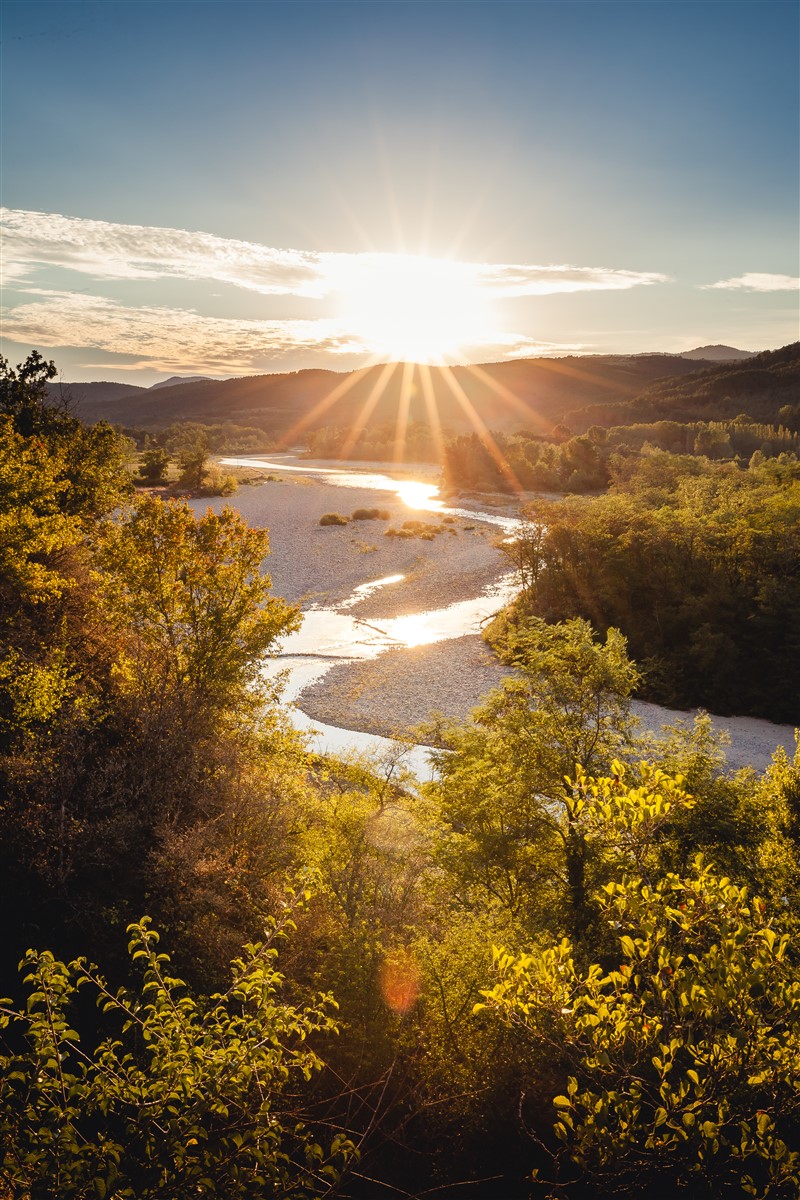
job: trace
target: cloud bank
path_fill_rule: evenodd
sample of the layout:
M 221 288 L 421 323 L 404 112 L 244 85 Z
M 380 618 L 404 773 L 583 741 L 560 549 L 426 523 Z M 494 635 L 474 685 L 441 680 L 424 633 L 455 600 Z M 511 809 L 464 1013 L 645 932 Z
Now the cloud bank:
M 0 209 L 0 227 L 2 231 L 4 270 L 16 281 L 33 275 L 40 267 L 53 266 L 70 269 L 97 280 L 151 280 L 170 277 L 191 280 L 212 280 L 267 294 L 318 297 L 320 293 L 319 255 L 292 250 L 283 250 L 200 232 L 120 224 L 22 210 Z
M 329 360 L 329 365 L 343 369 L 345 357 L 370 358 L 373 348 L 343 323 L 334 319 L 296 320 L 249 320 L 205 317 L 195 311 L 154 306 L 129 307 L 106 298 L 66 292 L 38 290 L 35 301 L 8 309 L 3 324 L 5 335 L 15 341 L 47 348 L 70 347 L 90 349 L 131 359 L 134 364 L 169 373 L 188 373 L 190 369 L 209 375 L 249 374 L 272 370 L 292 370 L 311 353 Z M 496 355 L 516 357 L 582 348 L 545 342 L 510 334 L 471 347 L 479 359 Z
M 139 280 L 173 278 L 222 282 L 264 294 L 321 298 L 331 294 L 363 271 L 365 278 L 399 258 L 413 264 L 413 257 L 368 253 L 321 253 L 269 247 L 258 243 L 225 238 L 203 232 L 129 225 L 8 208 L 0 210 L 0 226 L 3 238 L 3 265 L 7 282 L 28 279 L 44 266 L 67 268 L 97 280 Z M 544 295 L 585 290 L 617 290 L 667 281 L 667 277 L 656 273 L 564 265 L 458 263 L 439 260 L 441 266 L 474 286 L 502 296 Z
M 3 282 L 22 297 L 4 312 L 3 331 L 8 338 L 28 345 L 93 349 L 125 357 L 135 367 L 183 373 L 234 374 L 328 363 L 342 370 L 370 357 L 386 360 L 387 344 L 379 345 L 372 328 L 377 312 L 391 329 L 407 320 L 428 325 L 436 336 L 436 323 L 447 314 L 469 340 L 459 347 L 458 362 L 585 349 L 583 345 L 546 342 L 499 328 L 493 320 L 465 322 L 463 299 L 475 298 L 475 308 L 509 298 L 579 292 L 616 291 L 666 282 L 667 277 L 657 273 L 584 266 L 461 262 L 387 253 L 326 253 L 274 247 L 199 231 L 123 224 L 19 209 L 0 209 Z M 317 307 L 310 319 L 246 319 L 205 315 L 196 309 L 122 303 L 103 293 L 114 281 L 151 281 L 151 298 L 158 297 L 158 280 L 189 280 L 201 285 L 227 284 L 249 293 L 317 301 Z M 90 281 L 90 286 L 63 284 L 65 270 Z M 435 310 L 429 319 L 419 308 L 426 297 Z

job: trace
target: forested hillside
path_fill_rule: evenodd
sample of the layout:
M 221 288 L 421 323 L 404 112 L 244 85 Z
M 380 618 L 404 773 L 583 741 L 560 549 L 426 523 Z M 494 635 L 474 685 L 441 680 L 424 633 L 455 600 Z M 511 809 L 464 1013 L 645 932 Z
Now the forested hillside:
M 318 758 L 294 730 L 260 667 L 301 614 L 273 594 L 263 567 L 269 539 L 231 508 L 196 519 L 185 502 L 132 494 L 124 440 L 107 424 L 85 425 L 45 399 L 55 369 L 34 354 L 16 370 L 0 362 L 0 890 L 5 915 L 0 939 L 0 1193 L 33 1200 L 353 1197 L 584 1197 L 741 1196 L 795 1198 L 800 1184 L 800 982 L 800 760 L 779 752 L 764 775 L 728 772 L 708 721 L 644 738 L 629 703 L 642 674 L 618 628 L 599 634 L 581 617 L 548 624 L 529 611 L 497 633 L 503 658 L 517 669 L 461 724 L 430 716 L 424 735 L 436 748 L 437 778 L 424 786 L 404 771 L 399 751 L 381 763 Z M 629 597 L 634 561 L 664 574 L 664 600 L 706 603 L 704 565 L 748 633 L 747 649 L 781 688 L 797 648 L 787 639 L 782 665 L 774 632 L 796 630 L 796 579 L 774 571 L 798 486 L 795 461 L 691 467 L 679 486 L 656 473 L 618 481 L 608 520 L 644 514 L 619 535 L 619 570 L 607 586 Z M 521 569 L 548 574 L 557 600 L 556 544 L 534 525 L 517 548 Z M 574 501 L 565 506 L 563 534 L 607 526 Z M 663 622 L 658 575 L 634 604 Z M 683 647 L 692 669 L 718 651 L 709 639 Z
M 106 419 L 121 425 L 159 426 L 182 418 L 211 424 L 228 420 L 282 434 L 333 425 L 350 428 L 363 415 L 371 423 L 396 422 L 400 410 L 412 421 L 432 422 L 432 404 L 442 425 L 471 429 L 471 409 L 491 427 L 516 428 L 530 424 L 548 431 L 570 409 L 602 400 L 621 401 L 636 395 L 651 381 L 696 370 L 696 364 L 671 355 L 639 355 L 635 356 L 596 356 L 508 361 L 475 367 L 431 368 L 396 363 L 342 374 L 324 370 L 305 370 L 292 373 L 178 384 L 167 389 L 137 391 L 117 400 L 80 399 L 81 384 L 74 387 L 81 415 L 90 420 Z
M 590 619 L 596 630 L 621 629 L 645 677 L 639 693 L 680 709 L 700 704 L 714 712 L 756 715 L 800 725 L 800 464 L 793 454 L 769 460 L 756 454 L 747 469 L 664 453 L 617 463 L 607 495 L 534 502 L 525 509 L 530 525 L 513 552 L 525 574 L 526 588 L 518 606 L 523 624 L 528 610 L 553 622 L 579 616 Z
M 633 399 L 613 405 L 602 404 L 580 409 L 565 416 L 565 421 L 579 433 L 594 425 L 624 425 L 669 419 L 678 422 L 730 420 L 743 413 L 755 421 L 777 424 L 782 420 L 781 408 L 788 405 L 797 407 L 800 403 L 800 343 L 794 343 L 777 350 L 764 352 L 739 362 L 729 362 L 696 371 L 682 378 L 662 379 L 645 388 Z M 793 419 L 797 428 L 797 411 Z

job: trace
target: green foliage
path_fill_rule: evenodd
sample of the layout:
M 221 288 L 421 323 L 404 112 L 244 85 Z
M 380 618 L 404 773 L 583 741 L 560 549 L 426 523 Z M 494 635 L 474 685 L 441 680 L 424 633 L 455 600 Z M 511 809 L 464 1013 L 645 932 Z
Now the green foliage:
M 519 671 L 488 696 L 467 727 L 442 722 L 430 732 L 446 750 L 434 756 L 440 778 L 426 788 L 437 830 L 437 859 L 452 877 L 457 894 L 469 905 L 477 901 L 500 910 L 529 930 L 551 921 L 565 924 L 582 937 L 591 921 L 593 853 L 580 819 L 580 788 L 571 777 L 576 764 L 589 773 L 606 769 L 620 756 L 632 753 L 633 724 L 628 699 L 638 677 L 619 633 L 610 630 L 605 643 L 596 643 L 587 622 L 577 620 L 553 628 L 540 621 L 507 637 L 505 654 Z
M 357 428 L 347 427 L 328 427 L 308 432 L 308 457 L 315 457 L 366 461 L 435 462 L 439 460 L 439 445 L 441 434 L 437 438 L 429 425 L 424 422 L 409 422 L 399 443 L 396 422 L 379 422 L 371 421 L 368 427 Z
M 203 483 L 200 489 L 202 496 L 232 496 L 238 489 L 238 483 L 236 477 L 229 473 L 225 473 L 216 466 L 212 466 L 205 471 Z
M 326 761 L 310 753 L 262 677 L 263 659 L 300 616 L 272 594 L 261 570 L 267 534 L 251 529 L 231 509 L 196 519 L 185 504 L 145 496 L 129 504 L 123 442 L 107 426 L 86 429 L 62 405 L 44 403 L 50 367 L 35 356 L 16 373 L 4 370 L 0 437 L 0 899 L 15 918 L 0 927 L 0 973 L 45 933 L 53 954 L 28 955 L 30 1008 L 8 1002 L 0 1116 L 7 1189 L 31 1200 L 39 1196 L 306 1195 L 331 1185 L 350 1152 L 295 1128 L 310 1106 L 365 1138 L 364 1178 L 385 1180 L 409 1194 L 484 1174 L 530 1168 L 530 1145 L 521 1138 L 518 1114 L 543 1138 L 549 1137 L 550 1098 L 564 1095 L 562 1123 L 572 1155 L 597 1174 L 597 1186 L 654 1196 L 670 1136 L 672 1181 L 742 1191 L 732 1180 L 741 1167 L 760 1189 L 789 1187 L 796 1099 L 788 1087 L 788 1056 L 797 1052 L 791 949 L 779 952 L 800 917 L 800 760 L 780 754 L 760 780 L 750 771 L 726 775 L 719 741 L 703 718 L 662 738 L 637 736 L 629 695 L 640 685 L 615 618 L 595 636 L 587 618 L 618 616 L 633 640 L 642 632 L 673 639 L 674 662 L 718 682 L 728 651 L 719 637 L 749 645 L 764 691 L 791 687 L 798 464 L 761 427 L 737 417 L 723 431 L 733 452 L 759 438 L 748 470 L 687 453 L 700 431 L 683 427 L 632 432 L 627 452 L 616 431 L 590 430 L 584 439 L 562 429 L 557 446 L 523 433 L 508 442 L 531 470 L 591 474 L 593 462 L 614 474 L 614 495 L 535 510 L 510 551 L 527 591 L 489 632 L 511 675 L 464 726 L 436 720 L 425 736 L 438 746 L 439 779 L 420 789 L 404 770 L 399 746 L 383 763 Z M 311 867 L 317 882 L 277 975 L 271 939 L 284 914 L 285 879 Z M 492 942 L 510 946 L 521 990 L 493 998 L 510 1020 L 470 1014 L 490 971 Z M 119 950 L 117 932 L 143 911 L 168 932 L 176 967 L 160 956 L 147 924 L 136 924 L 132 964 Z M 316 996 L 332 990 L 340 1002 L 343 1036 L 325 1043 L 332 1070 L 320 1072 L 316 1058 L 332 1012 Z M 166 431 L 154 436 L 172 455 L 203 430 Z M 111 989 L 76 953 L 77 946 L 130 986 Z M 580 618 L 548 626 L 561 601 L 578 596 Z M 453 523 L 407 522 L 402 536 L 453 531 Z M 762 896 L 783 915 L 775 924 L 740 889 Z M 651 687 L 667 677 L 662 661 L 649 657 Z M 267 924 L 269 941 L 240 952 Z M 673 439 L 677 455 L 645 446 Z M 698 850 L 719 867 L 693 866 Z
M 268 941 L 248 945 L 232 966 L 232 980 L 226 992 L 196 999 L 172 972 L 169 956 L 158 950 L 158 936 L 146 918 L 129 928 L 131 961 L 142 976 L 138 987 L 112 990 L 99 973 L 82 958 L 65 965 L 48 952 L 29 952 L 21 965 L 28 994 L 25 1007 L 0 1009 L 6 1044 L 0 1057 L 0 1178 L 15 1192 L 40 1200 L 96 1200 L 112 1196 L 158 1200 L 195 1194 L 233 1198 L 308 1197 L 328 1192 L 355 1151 L 338 1133 L 325 1149 L 303 1123 L 295 1089 L 324 1066 L 308 1040 L 336 1031 L 332 998 L 323 995 L 310 1005 L 296 1006 L 282 1000 L 283 978 L 276 969 L 274 939 L 281 930 L 275 922 Z M 86 1044 L 72 1024 L 77 1018 L 79 989 L 82 1002 L 93 993 L 110 1033 L 96 1044 Z
M 572 1161 L 600 1194 L 630 1192 L 643 1196 L 662 1196 L 667 1188 L 686 1187 L 695 1195 L 795 1196 L 800 1182 L 798 1061 L 800 1057 L 800 988 L 787 934 L 765 914 L 765 906 L 698 858 L 688 876 L 668 875 L 652 883 L 637 873 L 605 886 L 602 893 L 602 919 L 620 941 L 616 967 L 578 967 L 569 941 L 524 955 L 494 952 L 499 982 L 484 994 L 486 1004 L 562 1059 L 568 1072 L 564 1094 L 555 1096 L 555 1132 Z
M 58 938 L 76 919 L 103 955 L 115 953 L 105 930 L 147 908 L 169 913 L 181 952 L 204 946 L 199 976 L 214 971 L 270 909 L 273 874 L 294 864 L 284 841 L 268 852 L 255 827 L 283 831 L 291 824 L 280 808 L 290 804 L 305 757 L 279 717 L 265 707 L 272 694 L 261 682 L 262 657 L 299 619 L 294 609 L 273 598 L 260 568 L 269 541 L 230 510 L 196 521 L 186 505 L 143 497 L 129 507 L 124 445 L 108 426 L 85 428 L 65 411 L 48 409 L 38 391 L 21 396 L 17 374 L 7 371 L 1 392 L 6 407 L 44 430 L 25 437 L 3 417 L 0 442 L 0 812 L 5 833 L 0 850 L 0 889 L 19 917 L 0 933 L 14 962 L 42 924 Z M 238 853 L 235 838 L 246 828 L 252 841 L 249 857 Z
M 800 639 L 797 634 L 800 605 L 800 465 L 784 455 L 744 471 L 732 466 L 658 455 L 621 465 L 613 492 L 593 499 L 570 498 L 556 505 L 541 502 L 528 507 L 529 522 L 513 552 L 526 586 L 522 609 L 552 621 L 578 616 L 590 619 L 596 629 L 621 628 L 645 674 L 646 696 L 674 706 L 707 705 L 712 711 L 759 715 L 782 721 L 795 719 L 800 712 Z
M 451 488 L 504 492 L 517 491 L 521 489 L 552 491 L 582 492 L 598 490 L 606 486 L 609 480 L 607 454 L 596 441 L 586 436 L 573 437 L 568 429 L 563 429 L 563 438 L 557 433 L 561 427 L 556 427 L 550 440 L 526 432 L 510 435 L 493 432 L 489 439 L 476 434 L 462 435 L 448 442 L 445 448 L 443 466 L 446 481 Z
M 62 456 L 53 453 L 39 437 L 25 438 L 13 429 L 7 416 L 0 427 L 0 583 L 8 603 L 12 593 L 32 603 L 41 603 L 59 597 L 70 583 L 63 569 L 63 551 L 79 544 L 82 538 L 81 522 L 67 509 L 66 494 L 69 483 L 64 476 Z
M 69 423 L 69 417 L 62 409 L 47 402 L 47 383 L 57 375 L 55 363 L 44 360 L 38 351 L 33 351 L 23 364 L 19 364 L 15 372 L 5 358 L 0 357 L 0 412 L 9 417 L 14 431 L 24 438 L 46 435 Z
M 156 445 L 145 450 L 142 455 L 139 473 L 144 480 L 150 483 L 160 483 L 165 480 L 170 461 L 170 455 L 164 447 Z
M 0 743 L 14 745 L 33 731 L 50 725 L 75 692 L 76 673 L 65 645 L 70 629 L 81 620 L 90 539 L 98 521 L 123 502 L 129 489 L 125 444 L 107 424 L 85 428 L 62 406 L 49 404 L 46 386 L 56 369 L 34 353 L 15 371 L 0 359 L 0 683 Z
M 279 636 L 299 627 L 298 611 L 270 595 L 270 578 L 259 571 L 269 546 L 267 532 L 249 528 L 238 513 L 226 506 L 218 515 L 210 511 L 198 521 L 185 502 L 143 496 L 117 520 L 108 524 L 97 562 L 105 574 L 97 578 L 110 619 L 123 620 L 137 634 L 136 656 L 127 660 L 126 669 L 134 673 L 144 670 L 153 684 L 152 670 L 163 672 L 177 686 L 222 700 L 240 698 L 244 687 L 254 684 L 260 673 L 260 660 Z
M 206 473 L 210 449 L 208 439 L 203 429 L 199 427 L 186 429 L 176 444 L 175 452 L 180 472 L 179 481 L 183 486 L 193 491 L 198 490 L 202 487 Z

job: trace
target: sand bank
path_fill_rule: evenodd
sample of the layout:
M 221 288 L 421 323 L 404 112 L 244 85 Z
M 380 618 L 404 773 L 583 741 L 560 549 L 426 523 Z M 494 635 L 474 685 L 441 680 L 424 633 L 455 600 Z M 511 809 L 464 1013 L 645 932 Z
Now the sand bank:
M 476 518 L 457 519 L 433 539 L 386 537 L 387 528 L 399 528 L 405 520 L 416 519 L 439 526 L 442 522 L 436 514 L 414 511 L 390 493 L 333 485 L 312 477 L 297 476 L 290 479 L 242 487 L 229 502 L 220 498 L 191 500 L 192 509 L 200 515 L 209 507 L 218 512 L 226 502 L 237 508 L 251 525 L 269 529 L 271 552 L 266 564 L 276 594 L 304 605 L 335 606 L 348 598 L 356 587 L 366 582 L 402 573 L 404 580 L 360 603 L 357 611 L 362 617 L 397 615 L 443 607 L 455 601 L 472 598 L 510 567 L 499 547 L 500 531 Z M 391 520 L 354 521 L 345 526 L 319 526 L 320 516 L 331 511 L 350 516 L 357 508 L 379 508 L 389 512 Z
M 405 579 L 379 590 L 349 610 L 366 620 L 440 608 L 478 595 L 510 566 L 500 547 L 500 531 L 476 517 L 459 519 L 431 541 L 385 537 L 385 530 L 413 517 L 438 525 L 442 523 L 436 514 L 413 512 L 394 495 L 365 488 L 340 487 L 313 477 L 299 476 L 240 488 L 231 502 L 252 525 L 269 528 L 272 553 L 267 562 L 275 593 L 304 606 L 337 607 L 363 583 L 401 574 Z M 300 707 L 314 719 L 338 726 L 388 736 L 407 736 L 435 710 L 462 721 L 488 692 L 509 672 L 474 634 L 427 646 L 389 650 L 373 661 L 336 665 L 326 676 L 303 692 Z M 749 765 L 763 771 L 778 744 L 793 752 L 794 729 L 747 717 L 713 718 L 715 727 L 732 737 L 727 756 L 731 768 Z M 633 703 L 644 729 L 660 730 L 663 725 L 692 720 L 693 715 L 642 702 Z M 320 527 L 320 515 L 336 511 L 348 516 L 358 507 L 386 509 L 391 520 L 352 522 L 345 526 Z M 192 500 L 194 511 L 219 510 L 226 500 Z M 461 498 L 454 504 L 468 506 Z

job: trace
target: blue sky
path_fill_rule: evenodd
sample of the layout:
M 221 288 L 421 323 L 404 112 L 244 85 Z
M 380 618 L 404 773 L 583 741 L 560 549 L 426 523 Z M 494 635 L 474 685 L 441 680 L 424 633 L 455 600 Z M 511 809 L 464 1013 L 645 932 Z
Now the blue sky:
M 718 340 L 757 350 L 798 338 L 799 119 L 797 2 L 661 0 L 467 3 L 463 0 L 196 2 L 45 3 L 2 2 L 2 204 L 11 212 L 4 234 L 4 353 L 15 360 L 33 344 L 55 358 L 70 379 L 116 378 L 145 384 L 171 373 L 241 374 L 323 364 L 337 369 L 424 350 L 474 361 L 540 352 L 678 350 Z M 465 333 L 436 327 L 445 308 Z

